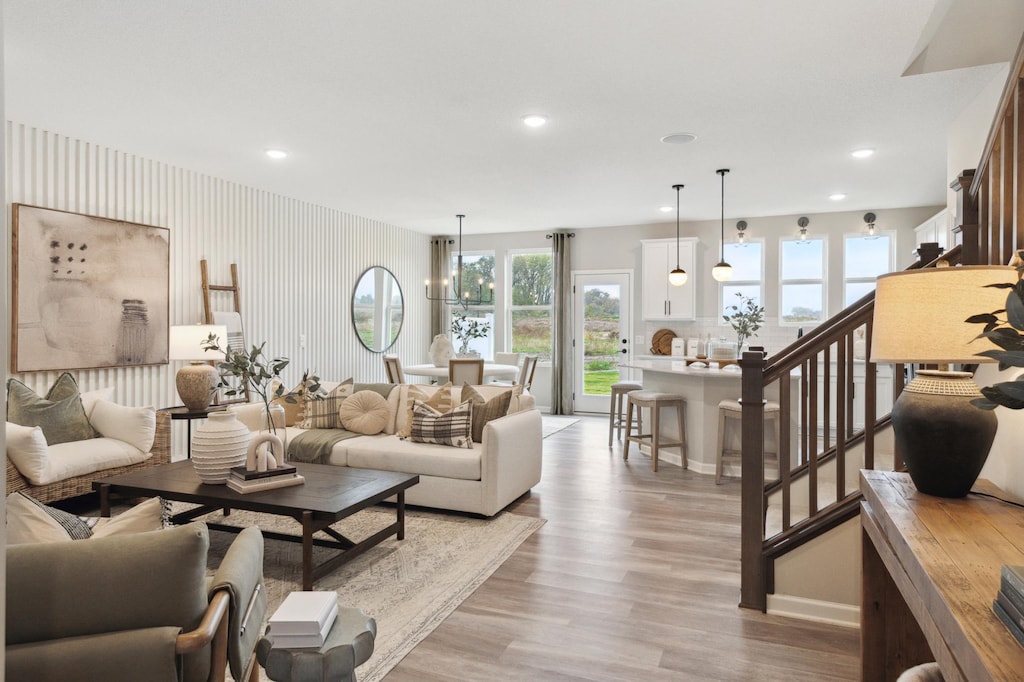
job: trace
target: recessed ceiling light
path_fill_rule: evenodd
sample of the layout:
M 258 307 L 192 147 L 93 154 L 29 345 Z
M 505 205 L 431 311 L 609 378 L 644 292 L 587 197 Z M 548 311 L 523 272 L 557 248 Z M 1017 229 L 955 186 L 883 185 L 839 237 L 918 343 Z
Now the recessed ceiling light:
M 286 151 L 278 149 L 266 149 L 265 152 L 268 157 L 272 159 L 278 160 L 286 158 L 289 155 Z
M 523 123 L 529 127 L 540 127 L 546 124 L 547 120 L 547 117 L 539 114 L 530 114 L 522 117 Z
M 674 207 L 668 206 L 661 206 L 659 210 L 664 213 L 672 212 L 673 208 Z
M 851 151 L 851 156 L 860 159 L 868 158 L 874 154 L 875 150 L 871 148 L 862 148 Z
M 661 137 L 661 142 L 669 144 L 686 144 L 692 142 L 696 139 L 696 135 L 689 133 L 676 133 Z
M 848 196 L 843 193 L 834 193 L 830 194 L 828 198 L 833 201 L 840 201 L 846 198 Z

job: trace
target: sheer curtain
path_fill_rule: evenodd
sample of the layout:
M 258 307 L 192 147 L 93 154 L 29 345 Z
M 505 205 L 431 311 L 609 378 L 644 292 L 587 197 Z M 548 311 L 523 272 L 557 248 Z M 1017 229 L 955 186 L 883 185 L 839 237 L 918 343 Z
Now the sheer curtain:
M 573 384 L 572 311 L 571 252 L 569 240 L 575 236 L 572 232 L 557 232 L 549 235 L 553 242 L 552 343 L 552 375 L 551 414 L 574 414 L 574 409 L 572 388 Z
M 428 287 L 431 296 L 445 297 L 446 293 L 440 283 L 450 275 L 450 245 L 452 241 L 446 237 L 432 237 L 431 242 L 431 250 L 430 271 L 431 283 Z M 447 322 L 447 307 L 443 301 L 430 301 L 430 336 L 431 342 L 437 334 L 447 334 L 449 330 Z

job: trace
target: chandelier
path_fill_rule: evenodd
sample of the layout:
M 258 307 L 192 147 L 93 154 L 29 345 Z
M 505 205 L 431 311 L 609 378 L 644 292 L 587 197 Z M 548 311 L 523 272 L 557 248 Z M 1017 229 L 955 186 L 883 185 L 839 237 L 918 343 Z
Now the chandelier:
M 480 305 L 493 303 L 494 297 L 494 282 L 489 283 L 486 288 L 488 297 L 484 299 L 484 281 L 482 277 L 478 278 L 476 288 L 464 287 L 464 276 L 462 248 L 462 220 L 465 214 L 456 214 L 459 221 L 459 243 L 456 268 L 452 272 L 452 281 L 449 289 L 449 279 L 444 279 L 438 284 L 428 280 L 425 284 L 425 294 L 428 301 L 439 301 L 449 305 L 460 305 L 464 308 L 474 305 Z

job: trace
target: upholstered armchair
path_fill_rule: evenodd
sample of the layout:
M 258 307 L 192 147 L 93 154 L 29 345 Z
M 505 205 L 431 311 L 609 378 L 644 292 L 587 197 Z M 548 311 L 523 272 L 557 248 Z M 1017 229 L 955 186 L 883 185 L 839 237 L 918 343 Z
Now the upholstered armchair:
M 262 584 L 263 538 L 258 528 L 248 528 L 235 539 L 212 580 L 205 577 L 210 536 L 204 523 L 195 523 L 164 530 L 112 537 L 40 544 L 15 545 L 7 547 L 6 680 L 110 682 L 224 680 L 227 667 L 236 680 L 259 678 L 253 654 L 266 609 L 266 592 Z

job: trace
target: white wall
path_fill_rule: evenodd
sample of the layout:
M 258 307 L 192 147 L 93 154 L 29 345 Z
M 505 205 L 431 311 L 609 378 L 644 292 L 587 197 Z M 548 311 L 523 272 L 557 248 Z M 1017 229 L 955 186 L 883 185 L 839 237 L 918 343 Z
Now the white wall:
M 384 380 L 382 357 L 365 349 L 357 339 L 350 317 L 352 292 L 360 274 L 371 265 L 385 266 L 397 276 L 406 300 L 404 325 L 393 351 L 403 356 L 420 355 L 429 345 L 429 322 L 421 288 L 429 272 L 429 237 L 408 230 L 259 190 L 21 124 L 7 123 L 6 190 L 8 202 L 30 204 L 170 228 L 170 325 L 199 322 L 203 316 L 199 259 L 207 259 L 212 284 L 230 284 L 230 263 L 238 263 L 242 313 L 247 343 L 267 342 L 267 353 L 292 359 L 284 375 L 286 382 L 297 382 L 306 367 L 327 379 Z M 127 404 L 161 407 L 180 404 L 173 385 L 177 362 L 159 366 L 74 371 L 82 391 L 114 384 L 117 399 Z M 44 393 L 56 378 L 57 371 L 14 375 L 39 392 Z M 213 294 L 215 302 L 215 309 L 231 309 L 230 294 Z M 183 452 L 184 430 L 172 440 L 174 452 Z M 306 348 L 300 347 L 300 333 L 306 336 Z

